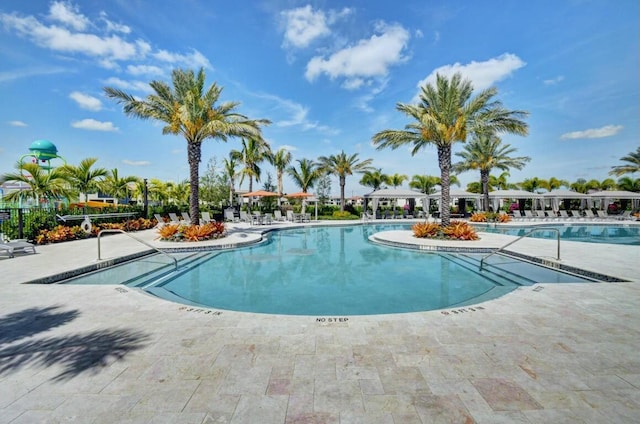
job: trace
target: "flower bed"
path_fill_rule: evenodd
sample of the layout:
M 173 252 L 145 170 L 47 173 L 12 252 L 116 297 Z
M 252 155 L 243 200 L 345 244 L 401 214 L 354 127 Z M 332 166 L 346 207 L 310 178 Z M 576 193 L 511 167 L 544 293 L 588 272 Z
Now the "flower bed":
M 49 230 L 47 229 L 40 230 L 34 240 L 36 244 L 40 245 L 88 238 L 97 236 L 100 230 L 107 229 L 119 229 L 125 231 L 138 231 L 153 228 L 156 224 L 155 220 L 140 218 L 137 219 L 121 223 L 105 223 L 93 224 L 90 233 L 85 232 L 79 225 L 71 226 L 59 225 Z
M 210 240 L 225 237 L 225 230 L 224 223 L 220 222 L 212 222 L 199 225 L 167 224 L 158 229 L 159 238 L 163 241 L 182 242 L 190 242 Z
M 462 221 L 451 221 L 448 226 L 442 226 L 436 223 L 423 222 L 414 224 L 412 228 L 414 236 L 418 238 L 432 238 L 454 240 L 475 240 L 479 239 L 476 231 L 474 227 L 466 222 Z

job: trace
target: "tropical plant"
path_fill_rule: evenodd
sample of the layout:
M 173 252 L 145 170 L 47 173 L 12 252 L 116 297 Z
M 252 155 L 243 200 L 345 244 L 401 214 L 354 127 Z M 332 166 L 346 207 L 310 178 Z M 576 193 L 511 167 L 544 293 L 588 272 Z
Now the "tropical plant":
M 229 185 L 229 204 L 232 205 L 233 203 L 233 198 L 235 191 L 235 178 L 237 177 L 236 166 L 239 164 L 231 153 L 228 158 L 223 159 L 224 173 L 224 178 L 228 181 Z
M 118 200 L 122 198 L 129 198 L 131 190 L 130 186 L 141 180 L 135 176 L 128 176 L 120 178 L 118 172 L 118 168 L 113 168 L 100 185 L 100 190 L 114 198 L 116 206 L 118 205 Z
M 372 159 L 359 160 L 357 153 L 348 156 L 343 150 L 338 155 L 322 156 L 318 158 L 319 165 L 321 172 L 337 175 L 339 180 L 340 190 L 340 210 L 344 212 L 345 204 L 345 194 L 344 196 L 347 175 L 351 175 L 355 172 L 360 173 L 373 170 L 371 166 Z
M 600 183 L 600 189 L 603 190 L 613 190 L 617 188 L 617 184 L 616 181 L 611 178 L 603 179 Z
M 201 201 L 216 205 L 221 204 L 229 199 L 229 184 L 225 177 L 224 170 L 220 172 L 218 170 L 217 158 L 214 156 L 208 161 L 206 170 L 200 179 L 200 197 Z
M 271 123 L 266 119 L 252 120 L 236 112 L 237 102 L 218 103 L 222 88 L 214 83 L 205 89 L 205 73 L 202 67 L 197 74 L 192 70 L 175 69 L 172 73 L 172 86 L 163 81 L 154 80 L 149 84 L 154 93 L 141 100 L 119 89 L 108 87 L 104 88 L 106 95 L 123 105 L 124 113 L 128 116 L 159 121 L 166 124 L 162 130 L 163 134 L 181 135 L 186 139 L 190 174 L 190 214 L 195 225 L 199 223 L 199 165 L 201 161 L 201 144 L 209 138 L 225 141 L 230 137 L 242 137 L 261 138 L 260 126 Z
M 452 239 L 463 240 L 476 240 L 479 238 L 475 229 L 473 226 L 464 221 L 451 221 L 449 225 L 442 226 L 442 232 L 444 236 Z
M 435 187 L 440 184 L 440 178 L 436 176 L 424 175 L 413 175 L 411 180 L 409 183 L 409 187 L 418 190 L 422 193 L 427 194 L 431 194 L 435 192 Z
M 387 179 L 388 184 L 395 188 L 396 188 L 402 185 L 402 184 L 405 180 L 409 180 L 407 175 L 395 173 L 395 174 L 388 176 L 388 181 Z
M 618 189 L 627 191 L 636 192 L 640 192 L 640 178 L 634 179 L 625 176 L 618 179 L 617 184 Z
M 373 191 L 377 191 L 384 187 L 384 184 L 388 182 L 388 175 L 382 173 L 382 168 L 366 171 L 362 175 L 362 177 L 359 183 L 364 186 L 371 187 Z
M 96 158 L 84 158 L 78 166 L 69 165 L 65 165 L 60 168 L 66 179 L 74 190 L 81 194 L 84 194 L 84 202 L 88 202 L 88 193 L 98 191 L 104 179 L 109 173 L 106 168 L 92 168 L 98 159 Z
M 538 189 L 543 187 L 543 180 L 540 179 L 536 177 L 532 177 L 534 178 L 529 178 L 524 180 L 518 184 L 521 189 L 527 191 L 536 193 Z
M 568 181 L 559 179 L 555 177 L 552 177 L 547 180 L 541 180 L 540 185 L 544 188 L 549 191 L 555 190 L 561 188 L 561 187 L 565 187 L 569 188 L 570 185 Z
M 570 184 L 570 188 L 576 192 L 586 194 L 588 191 L 587 185 L 587 181 L 581 178 Z
M 171 182 L 167 182 L 166 185 L 168 191 L 169 201 L 175 204 L 184 204 L 188 203 L 190 192 L 190 185 L 188 180 L 184 180 L 177 183 Z
M 298 159 L 299 169 L 296 169 L 295 166 L 290 166 L 286 171 L 292 179 L 295 184 L 305 193 L 307 193 L 309 188 L 313 187 L 314 183 L 322 176 L 316 164 L 312 161 L 308 159 Z
M 415 237 L 420 238 L 432 238 L 437 236 L 440 230 L 439 224 L 432 222 L 420 222 L 412 225 L 412 230 Z
M 240 184 L 242 184 L 245 177 L 249 177 L 249 192 L 253 191 L 253 181 L 260 182 L 261 170 L 259 164 L 270 157 L 271 153 L 269 144 L 261 138 L 242 138 L 242 150 L 232 150 L 230 155 L 244 166 L 239 172 L 240 178 Z
M 482 91 L 472 99 L 473 88 L 469 80 L 463 80 L 461 74 L 457 73 L 450 78 L 437 74 L 435 86 L 429 83 L 421 88 L 420 103 L 416 105 L 398 103 L 396 108 L 414 121 L 406 125 L 404 130 L 383 130 L 373 136 L 373 143 L 380 149 L 389 147 L 395 149 L 408 144 L 413 146 L 412 155 L 432 144 L 437 148 L 439 167 L 441 171 L 442 190 L 441 201 L 443 205 L 450 205 L 450 181 L 452 145 L 457 142 L 465 142 L 468 133 L 510 133 L 526 135 L 529 127 L 521 120 L 529 114 L 523 111 L 511 111 L 504 108 L 501 102 L 494 99 L 498 89 L 493 87 Z M 441 218 L 443 225 L 448 225 L 450 221 L 450 209 L 444 206 Z
M 474 134 L 472 140 L 464 145 L 464 150 L 455 154 L 463 159 L 463 160 L 453 165 L 453 169 L 459 172 L 474 170 L 480 170 L 480 179 L 482 186 L 483 202 L 483 210 L 489 210 L 489 179 L 491 170 L 495 168 L 505 171 L 511 168 L 522 169 L 527 162 L 531 160 L 529 157 L 513 157 L 511 156 L 517 149 L 508 144 L 502 144 L 502 140 L 496 134 L 485 132 Z
M 16 172 L 6 173 L 0 176 L 0 185 L 6 182 L 19 183 L 22 188 L 8 193 L 3 197 L 4 200 L 14 202 L 32 199 L 39 203 L 42 202 L 48 202 L 55 199 L 68 198 L 72 195 L 72 191 L 69 189 L 65 175 L 60 168 L 56 168 L 49 170 L 45 170 L 35 163 L 24 163 L 18 162 L 16 165 Z
M 287 150 L 281 147 L 278 151 L 268 157 L 269 162 L 273 165 L 276 171 L 277 188 L 278 198 L 278 205 L 280 205 L 280 199 L 283 194 L 283 175 L 286 169 L 290 164 L 292 160 L 292 154 Z
M 619 159 L 628 163 L 621 165 L 613 166 L 609 173 L 610 175 L 621 176 L 625 174 L 630 173 L 640 172 L 640 148 L 639 146 L 635 152 L 631 152 L 627 155 Z
M 489 175 L 489 186 L 490 190 L 500 190 L 515 189 L 518 187 L 517 184 L 509 183 L 507 178 L 511 175 L 507 171 L 503 172 L 497 177 L 493 175 Z

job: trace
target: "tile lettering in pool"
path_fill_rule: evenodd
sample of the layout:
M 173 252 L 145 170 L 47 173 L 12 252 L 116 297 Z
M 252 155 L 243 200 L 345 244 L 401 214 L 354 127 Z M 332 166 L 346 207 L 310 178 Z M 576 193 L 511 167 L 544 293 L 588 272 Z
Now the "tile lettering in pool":
M 349 318 L 345 317 L 318 317 L 317 319 L 316 317 L 316 322 L 321 323 L 345 323 L 349 321 Z
M 455 315 L 470 312 L 474 312 L 480 310 L 484 310 L 485 308 L 481 306 L 474 306 L 476 307 L 460 308 L 447 311 L 442 311 L 440 312 L 444 315 Z

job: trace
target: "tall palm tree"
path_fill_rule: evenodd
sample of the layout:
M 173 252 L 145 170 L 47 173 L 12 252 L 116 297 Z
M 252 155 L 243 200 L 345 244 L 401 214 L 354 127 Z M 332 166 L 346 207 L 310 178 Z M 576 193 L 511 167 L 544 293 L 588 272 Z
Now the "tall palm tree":
M 355 172 L 359 173 L 363 173 L 367 171 L 373 170 L 371 165 L 372 159 L 359 160 L 357 153 L 350 155 L 348 155 L 343 151 L 336 155 L 326 156 L 322 156 L 318 158 L 319 165 L 322 172 L 337 175 L 339 179 L 340 191 L 340 210 L 344 212 L 345 198 L 344 194 L 346 182 L 346 176 L 351 175 Z
M 239 164 L 232 154 L 230 154 L 229 158 L 225 158 L 223 161 L 224 177 L 229 183 L 229 205 L 233 205 L 233 198 L 235 191 L 235 178 L 237 177 L 236 166 Z
M 6 194 L 2 199 L 12 202 L 33 199 L 38 203 L 47 202 L 53 199 L 68 198 L 73 194 L 69 187 L 65 175 L 60 168 L 54 168 L 50 170 L 45 170 L 36 163 L 32 163 L 28 162 L 24 163 L 18 162 L 16 165 L 16 172 L 6 173 L 0 176 L 0 185 L 6 182 L 19 183 L 23 188 Z
M 440 178 L 436 176 L 424 175 L 413 175 L 411 180 L 409 183 L 409 187 L 418 190 L 422 193 L 427 194 L 431 194 L 435 192 L 435 187 L 440 184 Z
M 627 163 L 623 165 L 613 166 L 609 173 L 610 175 L 621 176 L 625 174 L 630 173 L 640 172 L 640 148 L 639 146 L 635 152 L 631 152 L 626 156 L 622 157 L 620 160 Z
M 464 145 L 464 150 L 455 154 L 463 159 L 463 160 L 453 165 L 453 169 L 459 172 L 474 170 L 480 170 L 480 180 L 482 185 L 483 203 L 483 210 L 489 210 L 489 182 L 490 172 L 495 168 L 505 171 L 507 171 L 511 168 L 522 169 L 526 163 L 530 161 L 530 157 L 514 157 L 510 156 L 517 150 L 509 144 L 502 144 L 502 140 L 494 133 L 475 133 L 472 140 Z
M 296 185 L 305 193 L 307 193 L 309 188 L 313 187 L 315 183 L 322 175 L 318 168 L 316 163 L 308 159 L 298 159 L 299 169 L 296 169 L 295 166 L 291 166 L 285 170 L 293 180 Z
M 395 173 L 395 174 L 389 176 L 388 178 L 388 182 L 392 187 L 396 188 L 402 185 L 402 184 L 405 180 L 409 180 L 407 175 Z
M 570 188 L 576 192 L 585 194 L 588 193 L 587 180 L 581 178 L 570 184 Z
M 270 157 L 271 152 L 269 144 L 261 138 L 250 138 L 242 138 L 242 150 L 232 150 L 230 154 L 232 158 L 233 158 L 242 164 L 243 168 L 239 171 L 240 177 L 240 184 L 242 184 L 245 177 L 249 177 L 249 192 L 253 191 L 253 181 L 260 182 L 261 170 L 259 164 Z
M 169 185 L 166 183 L 158 179 L 153 178 L 149 180 L 148 190 L 148 194 L 150 198 L 164 205 L 168 201 L 170 197 L 169 192 Z
M 100 185 L 101 191 L 109 195 L 115 199 L 115 204 L 117 207 L 119 198 L 125 198 L 129 197 L 130 189 L 130 185 L 133 183 L 137 183 L 140 179 L 135 176 L 128 176 L 120 178 L 118 174 L 118 168 L 113 168 Z
M 534 178 L 530 178 L 526 179 L 518 184 L 521 189 L 527 191 L 536 193 L 538 189 L 543 187 L 543 180 L 540 179 L 536 177 L 532 177 Z
M 109 174 L 107 169 L 103 168 L 92 168 L 98 159 L 96 158 L 86 158 L 82 160 L 78 166 L 66 165 L 60 168 L 72 188 L 80 194 L 84 194 L 84 202 L 87 202 L 89 192 L 98 191 L 105 177 Z
M 416 105 L 398 103 L 396 108 L 414 121 L 406 125 L 404 130 L 383 130 L 373 136 L 373 143 L 380 149 L 388 147 L 394 149 L 407 145 L 413 145 L 412 155 L 432 144 L 437 148 L 439 168 L 441 172 L 442 190 L 441 201 L 443 205 L 450 205 L 450 178 L 452 145 L 457 142 L 466 142 L 467 134 L 484 132 L 501 133 L 512 133 L 526 136 L 529 127 L 522 119 L 529 114 L 524 111 L 511 111 L 504 108 L 501 102 L 494 99 L 498 89 L 492 87 L 482 91 L 472 99 L 473 88 L 470 81 L 462 79 L 461 74 L 457 73 L 449 79 L 445 76 L 438 74 L 435 85 L 427 84 L 421 88 L 420 103 Z M 443 206 L 441 219 L 444 226 L 450 224 L 450 209 Z
M 382 173 L 382 169 L 378 168 L 370 171 L 365 171 L 362 175 L 362 177 L 359 183 L 364 186 L 371 187 L 375 191 L 380 189 L 384 187 L 384 184 L 388 182 L 388 175 Z
M 549 191 L 555 190 L 560 188 L 561 187 L 567 187 L 567 189 L 570 185 L 568 181 L 559 179 L 555 177 L 551 177 L 547 180 L 541 180 L 541 186 Z
M 177 183 L 171 182 L 167 183 L 166 186 L 168 191 L 168 195 L 171 200 L 177 205 L 188 203 L 190 192 L 190 186 L 188 180 L 184 180 Z
M 277 187 L 278 199 L 278 206 L 280 206 L 281 200 L 283 193 L 283 175 L 286 169 L 292 161 L 292 154 L 287 150 L 281 147 L 278 151 L 268 157 L 269 162 L 273 165 L 276 170 Z
M 618 189 L 626 191 L 636 192 L 640 192 L 640 178 L 634 179 L 625 175 L 617 180 L 617 185 Z
M 490 190 L 496 189 L 500 190 L 515 189 L 517 188 L 517 184 L 507 182 L 510 175 L 506 170 L 497 177 L 493 175 L 489 175 L 489 186 Z
M 142 119 L 152 119 L 166 124 L 162 130 L 163 134 L 182 135 L 187 143 L 187 151 L 190 174 L 190 205 L 189 209 L 193 224 L 199 224 L 199 165 L 201 161 L 201 143 L 210 138 L 225 141 L 230 137 L 261 137 L 260 126 L 271 123 L 264 119 L 252 120 L 235 111 L 239 103 L 233 102 L 218 103 L 222 88 L 214 83 L 205 89 L 205 73 L 202 67 L 197 74 L 192 70 L 175 69 L 172 73 L 172 86 L 163 81 L 154 80 L 150 83 L 153 93 L 141 100 L 116 88 L 104 87 L 106 95 L 121 104 L 126 115 Z

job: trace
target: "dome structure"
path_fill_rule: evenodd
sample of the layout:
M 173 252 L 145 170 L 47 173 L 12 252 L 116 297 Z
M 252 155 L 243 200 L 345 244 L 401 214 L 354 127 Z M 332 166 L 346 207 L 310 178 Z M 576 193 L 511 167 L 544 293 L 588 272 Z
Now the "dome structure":
M 57 147 L 51 141 L 40 139 L 42 140 L 37 140 L 31 143 L 29 149 L 33 156 L 39 159 L 50 159 L 58 157 L 57 153 L 58 151 Z

